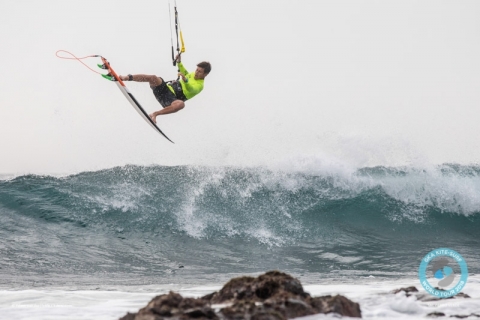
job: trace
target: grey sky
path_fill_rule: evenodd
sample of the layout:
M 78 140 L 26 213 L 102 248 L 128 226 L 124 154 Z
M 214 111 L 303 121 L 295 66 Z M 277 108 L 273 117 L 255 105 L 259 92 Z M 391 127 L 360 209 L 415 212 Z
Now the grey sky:
M 176 144 L 172 145 L 151 129 L 138 115 L 115 86 L 76 62 L 57 59 L 54 52 L 62 48 L 80 56 L 99 54 L 105 56 L 119 73 L 155 73 L 169 80 L 177 76 L 170 60 L 170 35 L 167 1 L 44 1 L 4 1 L 0 5 L 0 136 L 0 173 L 68 173 L 127 164 L 158 164 L 257 165 L 294 159 L 322 164 L 328 161 L 357 166 L 480 162 L 479 115 L 480 89 L 480 2 L 476 1 L 217 1 L 177 0 L 187 50 L 182 59 L 191 71 L 200 60 L 209 60 L 214 68 L 206 80 L 204 92 L 187 103 L 185 109 L 176 114 L 158 118 L 159 125 Z M 148 112 L 160 109 L 147 84 L 127 83 L 128 87 Z M 92 67 L 98 59 L 83 60 Z

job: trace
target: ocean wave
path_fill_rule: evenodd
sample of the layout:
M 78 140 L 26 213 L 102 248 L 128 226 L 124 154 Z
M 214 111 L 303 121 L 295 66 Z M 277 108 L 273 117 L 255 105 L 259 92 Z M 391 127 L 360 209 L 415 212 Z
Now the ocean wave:
M 319 232 L 315 226 L 329 224 L 331 215 L 344 217 L 353 221 L 359 219 L 380 219 L 391 224 L 409 222 L 420 224 L 438 220 L 441 216 L 458 217 L 478 217 L 480 210 L 480 168 L 447 164 L 430 169 L 374 167 L 360 169 L 350 174 L 291 172 L 263 168 L 207 167 L 197 167 L 127 166 L 93 172 L 87 172 L 59 178 L 47 176 L 27 175 L 0 182 L 0 206 L 15 210 L 18 214 L 34 216 L 49 222 L 59 221 L 76 223 L 85 226 L 105 227 L 115 230 L 134 230 L 138 231 L 172 229 L 195 238 L 215 237 L 215 235 L 253 237 L 262 242 L 280 244 Z
M 131 283 L 175 276 L 177 265 L 188 265 L 190 269 L 182 271 L 183 276 L 219 272 L 253 272 L 278 268 L 295 272 L 301 270 L 334 276 L 341 272 L 345 274 L 406 275 L 414 273 L 423 253 L 438 247 L 453 247 L 469 259 L 469 267 L 476 271 L 480 221 L 479 206 L 479 168 L 444 165 L 432 169 L 375 167 L 357 170 L 348 175 L 345 171 L 324 171 L 274 170 L 265 168 L 203 167 L 127 166 L 60 177 L 27 175 L 0 182 L 0 254 L 0 274 L 6 282 L 15 281 L 16 274 L 20 273 L 26 284 L 38 279 L 55 283 L 58 274 L 82 274 L 81 282 L 96 281 L 109 283 L 118 279 L 133 279 Z

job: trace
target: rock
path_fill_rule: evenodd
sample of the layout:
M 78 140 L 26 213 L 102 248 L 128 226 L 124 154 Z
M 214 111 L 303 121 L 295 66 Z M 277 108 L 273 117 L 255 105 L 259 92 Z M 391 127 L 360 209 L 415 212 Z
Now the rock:
M 241 277 L 232 279 L 228 282 L 223 287 L 219 292 L 215 292 L 211 294 L 204 296 L 203 299 L 207 299 L 213 303 L 221 303 L 225 301 L 230 301 L 235 299 L 239 300 L 246 299 L 253 299 L 253 292 L 252 285 L 255 279 L 256 278 L 250 277 Z
M 123 317 L 118 320 L 134 320 L 136 315 L 137 314 L 129 313 L 128 311 L 127 315 L 126 315 Z
M 359 305 L 342 296 L 337 296 L 333 297 L 329 296 L 315 298 L 311 298 L 309 294 L 305 292 L 299 280 L 287 274 L 277 271 L 270 271 L 256 278 L 250 277 L 245 277 L 235 278 L 231 280 L 218 292 L 203 297 L 203 299 L 208 300 L 212 303 L 224 303 L 229 302 L 234 303 L 232 307 L 239 308 L 235 303 L 239 301 L 262 302 L 264 308 L 252 308 L 252 310 L 265 312 L 275 310 L 275 315 L 270 314 L 269 316 L 277 317 L 277 313 L 282 314 L 286 319 L 321 313 L 337 313 L 344 316 L 357 317 L 361 317 L 361 313 Z M 229 308 L 226 312 L 232 312 Z
M 427 313 L 427 317 L 435 318 L 440 317 L 444 317 L 445 315 L 444 313 L 440 312 L 433 312 L 428 314 Z
M 446 299 L 471 298 L 470 297 L 470 296 L 462 292 L 459 293 L 454 296 L 453 296 L 446 298 L 439 298 L 435 296 L 428 293 L 420 293 L 417 289 L 417 288 L 413 286 L 409 286 L 411 287 L 396 289 L 390 292 L 394 294 L 404 291 L 407 297 L 414 295 L 417 299 L 418 300 L 423 302 L 438 301 Z M 442 290 L 441 288 L 435 287 L 436 290 Z
M 362 318 L 359 304 L 353 302 L 347 298 L 339 295 L 334 296 L 312 297 L 304 291 L 300 281 L 287 274 L 277 271 L 271 271 L 257 277 L 241 277 L 232 279 L 224 285 L 220 291 L 212 293 L 200 298 L 184 298 L 177 293 L 171 292 L 154 298 L 136 314 L 129 313 L 120 320 L 153 320 L 174 319 L 178 320 L 197 319 L 222 319 L 281 320 L 322 313 L 335 313 L 345 316 Z M 212 304 L 228 304 L 221 309 L 216 311 L 211 308 Z
M 250 277 L 241 277 L 232 279 L 217 293 L 203 297 L 204 299 L 208 297 L 211 303 L 219 303 L 232 302 L 240 300 L 250 299 L 254 301 L 263 301 L 272 297 L 280 293 L 286 293 L 292 296 L 298 295 L 304 298 L 308 297 L 310 295 L 304 292 L 303 288 L 299 280 L 294 278 L 287 274 L 277 271 L 270 271 L 256 278 Z
M 361 318 L 361 314 L 360 305 L 357 303 L 352 302 L 352 301 L 345 297 L 340 295 L 333 296 L 335 297 L 328 296 L 313 298 L 317 313 L 337 313 L 343 316 L 356 317 Z
M 412 292 L 418 292 L 418 289 L 414 286 L 409 286 L 411 287 L 396 289 L 391 292 L 395 294 L 401 292 L 405 292 L 407 297 L 411 295 Z
M 274 320 L 282 320 L 287 319 L 282 313 L 277 311 L 273 308 L 266 307 L 261 304 L 257 306 L 254 302 L 250 301 L 240 301 L 230 306 L 221 309 L 220 311 L 222 319 L 243 319 Z
M 480 315 L 478 314 L 473 314 L 473 313 L 469 315 L 451 315 L 450 317 L 458 318 L 462 319 L 471 317 L 475 317 L 473 316 L 480 318 Z
M 480 314 L 479 314 L 471 313 L 473 314 L 461 315 L 463 314 L 459 315 L 454 315 L 450 316 L 450 318 L 454 318 L 463 319 L 471 317 L 475 317 L 480 318 Z
M 214 311 L 210 308 L 210 304 L 202 299 L 188 298 L 183 298 L 180 294 L 170 291 L 169 294 L 160 295 L 152 299 L 147 305 L 147 306 L 139 310 L 138 314 L 128 314 L 120 320 L 151 320 L 174 319 L 218 319 Z

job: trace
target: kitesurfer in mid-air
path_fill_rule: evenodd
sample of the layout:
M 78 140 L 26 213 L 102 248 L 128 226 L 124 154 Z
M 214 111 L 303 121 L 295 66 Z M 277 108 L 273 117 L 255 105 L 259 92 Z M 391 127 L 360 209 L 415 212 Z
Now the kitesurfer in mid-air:
M 177 55 L 176 59 L 179 70 L 179 80 L 165 82 L 162 78 L 155 75 L 135 74 L 136 75 L 119 76 L 122 81 L 149 82 L 151 88 L 158 102 L 162 105 L 163 109 L 155 112 L 149 115 L 153 122 L 156 123 L 156 117 L 160 115 L 168 114 L 177 112 L 185 107 L 185 101 L 191 99 L 203 90 L 205 77 L 211 72 L 211 64 L 205 61 L 198 63 L 196 71 L 189 73 L 181 62 L 181 56 Z

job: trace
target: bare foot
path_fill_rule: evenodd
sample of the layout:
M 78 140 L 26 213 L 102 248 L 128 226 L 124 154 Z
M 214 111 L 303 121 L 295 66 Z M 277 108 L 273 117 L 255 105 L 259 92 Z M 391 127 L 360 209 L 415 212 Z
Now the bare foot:
M 156 124 L 156 115 L 154 115 L 153 113 L 149 115 L 152 121 Z

